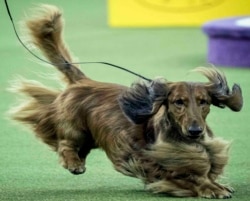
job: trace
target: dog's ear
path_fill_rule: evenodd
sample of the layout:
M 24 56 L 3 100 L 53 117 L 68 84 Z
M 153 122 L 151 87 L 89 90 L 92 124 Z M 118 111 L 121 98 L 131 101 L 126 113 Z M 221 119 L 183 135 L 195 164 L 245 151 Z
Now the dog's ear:
M 132 84 L 132 85 L 128 90 L 123 93 L 119 99 L 119 103 L 121 108 L 124 113 L 128 118 L 129 119 L 136 124 L 141 124 L 148 120 L 151 117 L 158 111 L 160 107 L 167 98 L 167 86 L 166 81 L 165 81 L 159 79 L 149 82 L 139 82 Z
M 226 106 L 230 108 L 231 110 L 236 111 L 240 111 L 243 105 L 243 101 L 242 92 L 240 87 L 238 84 L 234 84 L 231 92 L 230 89 L 229 89 L 225 75 L 217 69 L 213 67 L 209 68 L 200 67 L 195 70 L 198 71 L 205 75 L 209 80 L 210 82 L 205 84 L 205 85 L 212 100 L 212 104 L 218 107 L 223 108 Z

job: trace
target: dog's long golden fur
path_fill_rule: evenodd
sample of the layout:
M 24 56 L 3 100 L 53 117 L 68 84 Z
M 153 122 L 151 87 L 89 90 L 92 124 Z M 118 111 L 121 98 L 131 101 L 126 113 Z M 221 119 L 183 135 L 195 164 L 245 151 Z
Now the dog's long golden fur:
M 224 168 L 228 161 L 228 152 L 230 143 L 214 136 L 206 122 L 206 118 L 209 112 L 211 104 L 222 108 L 226 106 L 235 111 L 240 111 L 242 106 L 242 96 L 240 87 L 235 83 L 231 91 L 228 86 L 225 76 L 215 68 L 200 68 L 196 69 L 203 74 L 210 80 L 206 83 L 188 82 L 170 82 L 158 79 L 151 82 L 136 82 L 130 88 L 115 84 L 98 82 L 90 79 L 75 65 L 71 64 L 72 60 L 70 54 L 63 41 L 62 36 L 63 23 L 60 10 L 54 6 L 42 5 L 37 16 L 31 18 L 26 22 L 32 41 L 55 67 L 63 74 L 68 85 L 64 91 L 53 90 L 35 82 L 24 81 L 15 89 L 19 92 L 26 94 L 29 98 L 29 102 L 19 107 L 13 114 L 13 119 L 30 126 L 39 138 L 55 150 L 58 154 L 64 167 L 74 174 L 79 174 L 85 172 L 85 159 L 91 149 L 99 147 L 104 150 L 116 169 L 123 174 L 139 178 L 146 184 L 146 188 L 156 193 L 166 193 L 173 196 L 184 197 L 189 196 L 211 198 L 230 198 L 233 191 L 231 187 L 220 185 L 216 180 L 223 172 Z

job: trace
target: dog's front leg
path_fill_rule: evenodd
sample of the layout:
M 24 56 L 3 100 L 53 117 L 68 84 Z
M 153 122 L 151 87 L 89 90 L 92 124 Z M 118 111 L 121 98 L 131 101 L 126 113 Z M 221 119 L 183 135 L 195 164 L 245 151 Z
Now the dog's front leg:
M 217 183 L 212 181 L 208 178 L 205 178 L 201 185 L 198 189 L 198 191 L 199 197 L 208 198 L 217 198 L 221 199 L 230 198 L 232 197 L 232 191 L 231 193 L 228 189 L 221 185 Z
M 234 189 L 232 187 L 220 184 L 216 182 L 216 180 L 223 172 L 224 168 L 226 165 L 228 161 L 229 156 L 228 155 L 229 148 L 230 146 L 230 142 L 225 141 L 220 138 L 215 138 L 210 140 L 209 140 L 204 144 L 208 153 L 210 157 L 211 163 L 211 167 L 209 172 L 208 173 L 208 177 L 211 181 L 213 183 L 221 189 L 225 190 L 231 193 L 235 192 L 234 191 Z

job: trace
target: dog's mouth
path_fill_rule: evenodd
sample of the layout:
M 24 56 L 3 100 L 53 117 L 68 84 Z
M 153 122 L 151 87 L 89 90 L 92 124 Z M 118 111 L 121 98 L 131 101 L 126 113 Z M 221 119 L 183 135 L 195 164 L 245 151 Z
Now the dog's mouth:
M 195 133 L 190 133 L 188 132 L 186 136 L 190 139 L 193 140 L 198 140 L 202 138 L 203 138 L 204 134 L 204 131 L 202 131 L 202 132 L 194 134 Z
M 195 140 L 199 139 L 204 135 L 187 135 L 187 137 L 193 140 Z

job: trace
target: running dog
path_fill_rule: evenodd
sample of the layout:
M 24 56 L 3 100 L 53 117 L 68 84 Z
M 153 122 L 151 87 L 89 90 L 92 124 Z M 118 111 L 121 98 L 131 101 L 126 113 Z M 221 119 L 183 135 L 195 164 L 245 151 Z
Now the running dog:
M 213 132 L 206 123 L 206 118 L 212 105 L 222 108 L 227 107 L 234 111 L 240 111 L 243 104 L 241 88 L 235 83 L 230 91 L 225 75 L 215 68 L 205 68 L 201 67 L 196 69 L 208 78 L 208 82 L 172 82 L 161 79 L 155 79 L 151 81 L 140 81 L 133 83 L 131 87 L 95 81 L 89 78 L 80 70 L 78 65 L 73 63 L 71 56 L 62 38 L 63 22 L 61 11 L 56 6 L 46 5 L 41 5 L 36 16 L 29 17 L 26 23 L 32 42 L 63 75 L 67 86 L 63 91 L 51 89 L 37 82 L 22 80 L 18 86 L 13 86 L 17 93 L 22 93 L 28 96 L 29 100 L 15 110 L 12 114 L 13 119 L 29 126 L 40 139 L 58 153 L 62 165 L 73 174 L 80 174 L 85 172 L 85 160 L 91 149 L 100 148 L 104 150 L 116 170 L 126 175 L 139 178 L 145 183 L 147 189 L 155 193 L 165 193 L 172 196 L 183 197 L 230 198 L 233 192 L 233 188 L 218 183 L 217 181 L 228 161 L 228 152 L 230 143 L 214 136 Z

